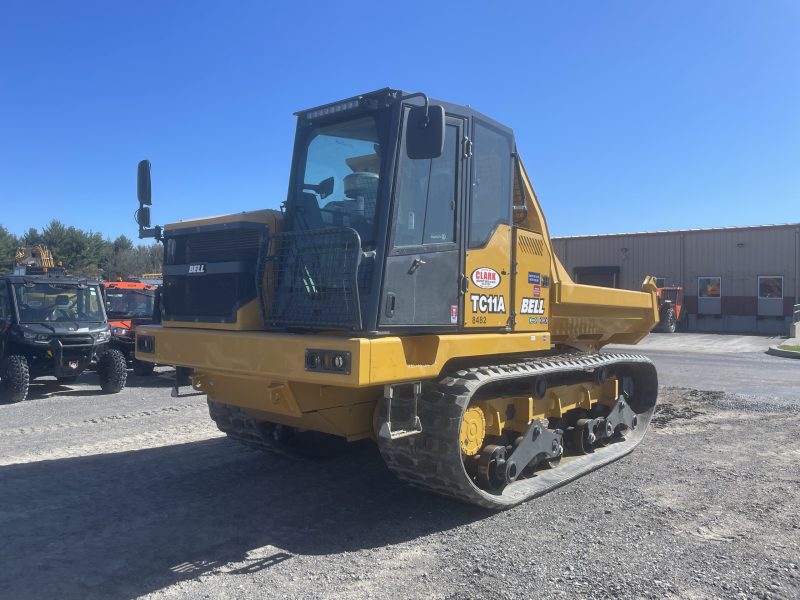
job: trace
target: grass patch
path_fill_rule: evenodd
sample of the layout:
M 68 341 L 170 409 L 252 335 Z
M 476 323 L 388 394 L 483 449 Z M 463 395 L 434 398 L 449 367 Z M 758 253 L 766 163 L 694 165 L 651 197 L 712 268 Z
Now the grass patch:
M 800 352 L 800 346 L 798 345 L 779 345 L 778 348 L 782 350 L 784 350 Z

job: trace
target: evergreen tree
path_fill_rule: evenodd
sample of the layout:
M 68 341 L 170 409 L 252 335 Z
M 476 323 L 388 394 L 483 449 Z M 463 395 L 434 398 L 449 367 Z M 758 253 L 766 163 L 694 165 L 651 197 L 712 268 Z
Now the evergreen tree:
M 85 231 L 73 226 L 68 226 L 57 220 L 52 220 L 41 232 L 34 228 L 30 228 L 19 239 L 0 224 L 0 273 L 10 271 L 13 267 L 16 249 L 20 246 L 32 246 L 43 243 L 47 246 L 56 262 L 60 261 L 69 273 L 96 277 L 100 276 L 108 280 L 121 278 L 137 277 L 144 273 L 161 272 L 163 249 L 161 244 L 135 245 L 131 239 L 123 235 L 113 240 L 105 238 L 100 232 Z

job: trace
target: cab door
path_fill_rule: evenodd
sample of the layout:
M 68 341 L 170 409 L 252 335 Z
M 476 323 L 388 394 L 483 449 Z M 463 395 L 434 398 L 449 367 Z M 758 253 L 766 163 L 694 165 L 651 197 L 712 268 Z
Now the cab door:
M 405 135 L 401 135 L 401 144 L 394 189 L 393 215 L 391 225 L 390 247 L 387 257 L 379 320 L 381 326 L 400 326 L 454 328 L 460 325 L 461 217 L 464 202 L 463 167 L 465 160 L 463 151 L 464 119 L 448 115 L 446 119 L 443 154 L 436 159 L 411 159 L 406 155 Z

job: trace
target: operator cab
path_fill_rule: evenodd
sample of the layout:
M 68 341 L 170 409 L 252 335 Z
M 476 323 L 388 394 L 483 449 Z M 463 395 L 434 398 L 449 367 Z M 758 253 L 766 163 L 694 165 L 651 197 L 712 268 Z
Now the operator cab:
M 515 175 L 520 175 L 512 130 L 465 106 L 430 100 L 424 94 L 385 89 L 296 113 L 297 123 L 289 187 L 283 214 L 269 210 L 181 222 L 163 228 L 150 226 L 150 163 L 140 162 L 137 218 L 141 237 L 154 237 L 164 241 L 164 287 L 160 297 L 162 323 L 238 330 L 345 331 L 379 335 L 395 331 L 436 332 L 478 328 L 509 331 L 515 327 L 515 313 L 533 309 L 536 316 L 524 318 L 531 331 L 546 328 L 545 305 L 549 280 L 549 257 L 544 254 L 543 226 L 529 228 L 534 237 L 524 242 L 537 261 L 529 279 L 541 277 L 545 283 L 514 306 L 512 261 L 517 231 L 512 220 L 512 203 L 525 207 L 524 191 L 515 196 Z
M 386 89 L 296 113 L 298 118 L 292 172 L 285 210 L 286 218 L 283 236 L 271 249 L 275 255 L 271 282 L 274 292 L 267 317 L 269 326 L 299 330 L 336 329 L 379 331 L 402 329 L 457 329 L 465 325 L 465 292 L 469 251 L 502 245 L 486 265 L 498 273 L 510 274 L 511 242 L 507 234 L 511 224 L 514 143 L 512 131 L 467 107 L 431 100 L 422 94 Z M 509 289 L 504 299 L 494 298 L 495 317 L 476 324 L 499 328 L 509 327 L 510 303 Z

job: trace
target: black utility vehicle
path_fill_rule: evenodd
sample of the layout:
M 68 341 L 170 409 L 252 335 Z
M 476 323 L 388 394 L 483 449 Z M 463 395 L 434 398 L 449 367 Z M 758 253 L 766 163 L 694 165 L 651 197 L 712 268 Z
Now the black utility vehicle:
M 32 274 L 0 275 L 0 404 L 25 400 L 30 380 L 42 376 L 55 376 L 61 383 L 72 383 L 88 366 L 95 365 L 103 391 L 115 394 L 124 388 L 127 376 L 125 356 L 117 350 L 108 347 L 111 335 L 98 282 L 86 278 L 66 275 L 62 269 L 55 268 Z

